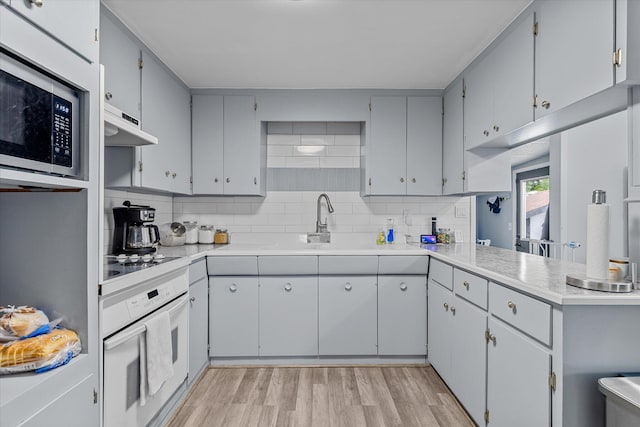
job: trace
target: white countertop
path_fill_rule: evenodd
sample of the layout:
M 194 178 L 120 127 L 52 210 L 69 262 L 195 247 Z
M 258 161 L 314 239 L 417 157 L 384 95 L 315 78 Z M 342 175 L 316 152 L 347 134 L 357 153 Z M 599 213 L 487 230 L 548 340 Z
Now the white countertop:
M 188 257 L 192 261 L 208 256 L 269 255 L 337 255 L 341 256 L 358 255 L 429 255 L 453 265 L 556 305 L 640 305 L 640 291 L 635 290 L 630 293 L 611 293 L 587 290 L 566 285 L 565 280 L 567 274 L 585 274 L 585 265 L 552 259 L 504 249 L 467 243 L 444 245 L 425 245 L 397 243 L 393 245 L 376 245 L 374 240 L 354 239 L 339 239 L 329 244 L 309 244 L 298 241 L 239 242 L 226 245 L 189 245 L 174 247 L 160 247 L 158 252 L 170 256 Z

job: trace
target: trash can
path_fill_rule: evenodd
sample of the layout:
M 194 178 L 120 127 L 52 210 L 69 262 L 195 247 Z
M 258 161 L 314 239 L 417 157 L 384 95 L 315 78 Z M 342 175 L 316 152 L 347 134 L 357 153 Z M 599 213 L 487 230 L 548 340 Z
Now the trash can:
M 640 377 L 636 376 L 630 376 L 628 377 L 618 377 L 602 378 L 598 380 L 599 389 L 606 399 L 606 427 L 635 427 L 640 426 Z

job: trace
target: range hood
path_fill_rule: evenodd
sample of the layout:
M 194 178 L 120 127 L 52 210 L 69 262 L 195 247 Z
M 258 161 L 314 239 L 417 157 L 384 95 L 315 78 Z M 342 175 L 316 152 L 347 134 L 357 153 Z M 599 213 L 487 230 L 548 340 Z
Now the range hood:
M 105 137 L 104 142 L 105 146 L 133 146 L 152 145 L 158 143 L 158 138 L 148 133 L 141 130 L 139 120 L 123 112 L 117 108 L 105 102 L 104 107 L 104 131 Z

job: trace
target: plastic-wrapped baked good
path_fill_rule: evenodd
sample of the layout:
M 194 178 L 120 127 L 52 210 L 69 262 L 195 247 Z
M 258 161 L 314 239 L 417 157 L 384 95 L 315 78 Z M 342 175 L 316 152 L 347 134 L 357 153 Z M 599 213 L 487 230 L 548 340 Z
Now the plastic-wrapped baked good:
M 29 371 L 43 372 L 68 363 L 73 357 L 81 352 L 81 343 L 76 333 L 71 330 L 59 328 L 47 333 L 30 338 L 14 341 L 0 346 L 0 374 L 5 374 Z
M 30 306 L 8 306 L 6 307 L 0 307 L 0 335 L 18 337 L 22 337 L 30 334 L 45 324 L 49 323 L 49 319 L 42 311 Z

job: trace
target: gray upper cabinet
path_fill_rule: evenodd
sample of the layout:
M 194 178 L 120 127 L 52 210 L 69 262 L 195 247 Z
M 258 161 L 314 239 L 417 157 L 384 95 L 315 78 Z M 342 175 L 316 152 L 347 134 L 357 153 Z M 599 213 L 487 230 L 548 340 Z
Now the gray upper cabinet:
M 615 24 L 616 35 L 616 56 L 614 56 L 615 68 L 615 83 L 640 84 L 640 26 L 636 24 L 640 21 L 640 2 L 633 0 L 615 0 L 616 26 Z
M 97 63 L 99 54 L 98 39 L 98 28 L 100 5 L 98 1 L 58 1 L 46 0 L 42 2 L 41 6 L 36 6 L 35 1 L 21 0 L 8 1 L 11 8 L 28 20 L 44 30 L 60 42 L 80 56 L 92 63 Z
M 257 123 L 255 97 L 250 95 L 225 96 L 211 95 L 193 95 L 192 125 L 193 133 L 192 147 L 193 151 L 193 194 L 260 195 L 264 195 L 266 191 L 266 125 Z
M 190 131 L 191 116 L 190 105 L 190 95 L 186 87 L 179 82 L 159 61 L 143 51 L 142 88 L 142 116 L 141 121 L 143 130 L 157 136 L 159 141 L 157 145 L 138 148 L 140 152 L 141 172 L 141 187 L 176 193 L 187 194 L 191 193 L 190 182 L 191 178 Z
M 463 80 L 459 80 L 445 92 L 444 97 L 443 141 L 442 156 L 442 195 L 459 194 L 464 191 L 463 185 L 464 181 L 464 142 L 463 119 Z
M 587 0 L 578 2 L 547 0 L 538 0 L 536 7 L 537 34 L 535 44 L 536 57 L 535 70 L 535 90 L 537 97 L 535 118 L 538 119 L 571 104 L 612 86 L 614 79 L 612 57 L 614 42 L 614 0 Z
M 465 149 L 477 147 L 529 123 L 533 120 L 533 61 L 534 57 L 533 38 L 533 13 L 519 23 L 494 46 L 491 51 L 465 74 L 466 93 L 464 103 L 464 119 Z
M 140 119 L 140 100 L 141 72 L 139 66 L 141 48 L 139 44 L 120 28 L 120 23 L 102 6 L 100 20 L 101 35 L 100 50 L 100 61 L 105 67 L 104 81 L 105 89 L 105 101 L 132 116 Z
M 371 102 L 370 139 L 367 143 L 366 164 L 366 181 L 363 193 L 367 195 L 433 195 L 441 193 L 441 168 L 442 114 L 442 99 L 437 97 L 373 96 Z

